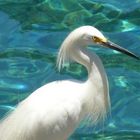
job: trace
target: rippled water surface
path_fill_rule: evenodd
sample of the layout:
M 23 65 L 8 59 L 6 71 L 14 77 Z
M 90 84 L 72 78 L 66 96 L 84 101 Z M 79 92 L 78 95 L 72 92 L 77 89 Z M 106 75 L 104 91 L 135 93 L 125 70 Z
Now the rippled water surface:
M 140 0 L 92 0 L 13 0 L 0 0 L 0 116 L 1 118 L 10 110 L 14 109 L 17 104 L 39 87 L 53 80 L 71 78 L 84 80 L 87 74 L 85 69 L 81 66 L 77 64 L 72 64 L 70 68 L 65 67 L 61 74 L 56 70 L 56 56 L 61 43 L 68 33 L 75 28 L 84 25 L 92 25 L 100 29 L 109 39 L 139 55 L 140 55 Z M 140 62 L 115 51 L 95 47 L 89 48 L 96 52 L 101 58 L 104 64 L 109 80 L 111 101 L 112 107 L 111 114 L 103 125 L 98 127 L 90 126 L 85 128 L 80 126 L 70 139 L 75 140 L 139 140 L 140 138 L 140 91 L 139 89 L 140 85 Z

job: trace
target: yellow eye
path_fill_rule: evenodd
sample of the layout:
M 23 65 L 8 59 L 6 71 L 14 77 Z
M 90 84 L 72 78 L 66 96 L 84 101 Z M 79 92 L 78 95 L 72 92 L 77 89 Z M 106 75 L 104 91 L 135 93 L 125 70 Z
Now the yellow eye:
M 92 38 L 95 43 L 102 43 L 107 41 L 106 37 L 105 39 L 104 37 L 103 39 L 96 36 L 93 36 Z
M 101 43 L 103 41 L 101 39 L 95 36 L 93 36 L 93 41 L 96 43 Z

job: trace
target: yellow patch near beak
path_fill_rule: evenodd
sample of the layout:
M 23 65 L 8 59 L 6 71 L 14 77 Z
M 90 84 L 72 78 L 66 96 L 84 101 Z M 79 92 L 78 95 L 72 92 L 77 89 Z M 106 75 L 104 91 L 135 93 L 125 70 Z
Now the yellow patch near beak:
M 95 43 L 97 43 L 101 44 L 107 42 L 107 39 L 105 38 L 101 38 L 94 36 L 92 38 Z

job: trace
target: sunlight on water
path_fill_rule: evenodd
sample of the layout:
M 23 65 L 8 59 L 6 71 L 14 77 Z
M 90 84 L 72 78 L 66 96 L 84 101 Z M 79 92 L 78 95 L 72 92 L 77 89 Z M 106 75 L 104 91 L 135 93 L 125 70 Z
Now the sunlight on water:
M 8 111 L 13 110 L 18 103 L 39 87 L 51 81 L 59 79 L 73 78 L 83 80 L 86 78 L 87 72 L 83 67 L 77 64 L 72 64 L 69 68 L 65 67 L 61 73 L 57 71 L 55 63 L 58 49 L 61 43 L 68 33 L 75 28 L 84 25 L 92 25 L 102 30 L 109 39 L 139 55 L 140 55 L 140 0 L 127 0 L 123 2 L 120 0 L 76 0 L 22 0 L 18 1 L 16 0 L 10 1 L 0 0 L 0 28 L 0 53 L 0 118 L 2 118 Z M 79 127 L 75 133 L 71 136 L 70 140 L 93 140 L 91 139 L 100 140 L 140 140 L 140 92 L 139 88 L 140 84 L 140 65 L 138 61 L 121 54 L 115 51 L 94 47 L 90 47 L 91 51 L 95 51 L 101 58 L 104 64 L 108 76 L 110 87 L 110 93 L 112 105 L 111 116 L 109 116 L 104 125 L 96 128 L 93 125 L 85 128 Z

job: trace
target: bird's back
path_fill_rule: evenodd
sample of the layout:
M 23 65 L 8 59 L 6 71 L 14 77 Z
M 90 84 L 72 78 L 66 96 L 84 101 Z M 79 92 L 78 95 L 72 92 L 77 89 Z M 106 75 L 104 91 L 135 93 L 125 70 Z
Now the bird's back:
M 74 130 L 74 129 L 81 120 L 81 119 L 85 113 L 83 107 L 84 91 L 82 88 L 83 84 L 71 81 L 56 81 L 58 82 L 53 82 L 42 87 L 37 90 L 33 93 L 26 99 L 18 105 L 17 109 L 8 116 L 0 125 L 0 139 L 5 140 L 60 140 L 67 139 L 67 138 Z

